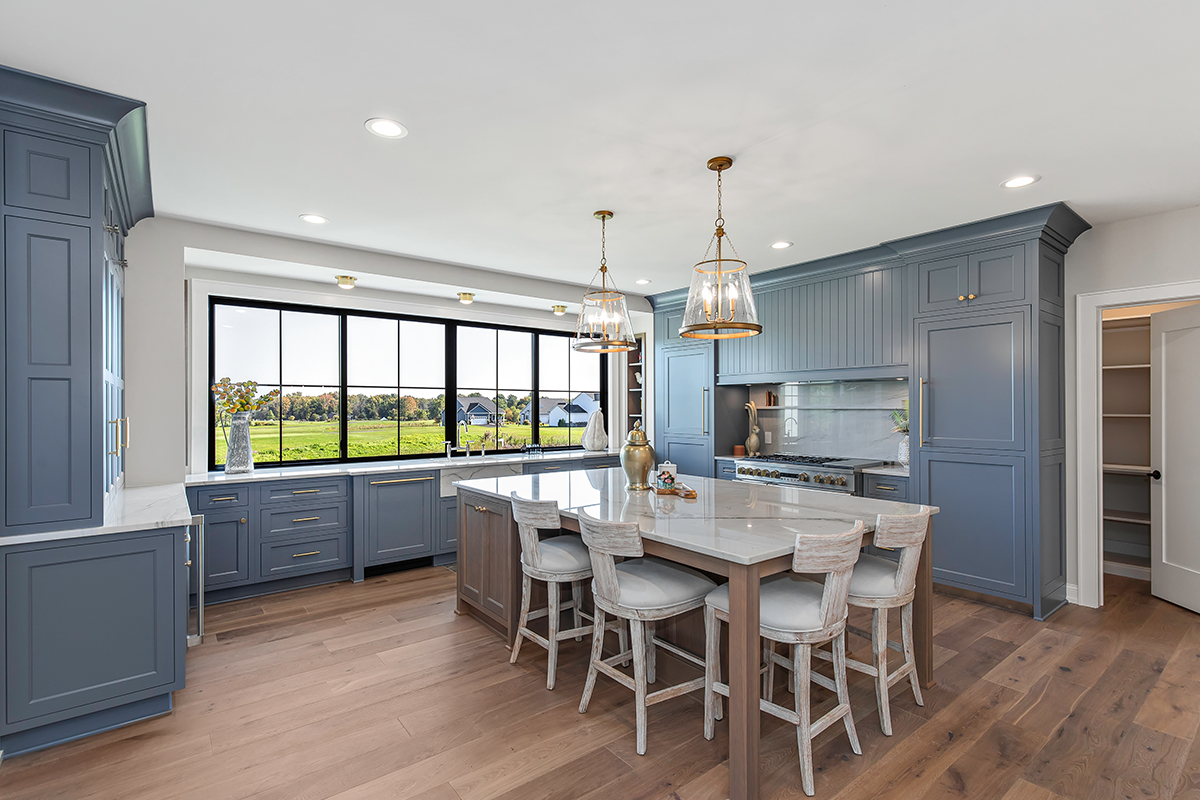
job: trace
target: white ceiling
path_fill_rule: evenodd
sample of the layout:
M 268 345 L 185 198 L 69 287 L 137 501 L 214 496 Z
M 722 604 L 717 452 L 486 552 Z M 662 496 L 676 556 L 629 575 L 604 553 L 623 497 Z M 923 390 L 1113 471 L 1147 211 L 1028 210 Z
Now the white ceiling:
M 571 282 L 588 282 L 598 260 L 598 207 L 617 212 L 609 227 L 610 264 L 622 289 L 647 276 L 649 293 L 682 286 L 711 235 L 715 188 L 705 160 L 723 153 L 737 158 L 726 178 L 726 229 L 754 272 L 1058 200 L 1065 200 L 1094 224 L 1200 204 L 1200 50 L 1194 43 L 1200 3 L 1042 0 L 882 2 L 575 2 L 532 0 L 444 2 L 208 2 L 12 0 L 0 28 L 0 63 L 147 101 L 157 213 Z M 395 117 L 412 131 L 402 141 L 374 138 L 362 125 L 373 116 Z M 1000 180 L 1029 171 L 1045 177 L 1025 190 L 1001 190 Z M 301 212 L 323 213 L 332 222 L 319 228 L 297 220 Z M 797 243 L 788 251 L 768 249 L 779 238 Z

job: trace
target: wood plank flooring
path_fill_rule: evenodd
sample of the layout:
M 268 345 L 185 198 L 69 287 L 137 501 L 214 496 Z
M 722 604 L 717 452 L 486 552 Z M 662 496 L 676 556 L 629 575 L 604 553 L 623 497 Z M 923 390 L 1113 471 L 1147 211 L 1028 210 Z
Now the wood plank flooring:
M 650 709 L 649 754 L 635 755 L 633 694 L 602 678 L 587 715 L 577 713 L 589 643 L 563 642 L 557 690 L 544 689 L 545 653 L 529 645 L 513 667 L 498 637 L 470 619 L 454 616 L 454 574 L 442 568 L 427 568 L 212 607 L 208 611 L 209 641 L 188 654 L 188 682 L 170 715 L 4 762 L 0 772 L 0 797 L 9 800 L 178 798 L 284 800 L 415 798 L 426 800 L 720 800 L 727 796 L 726 726 L 711 743 L 703 739 L 700 696 L 681 697 Z M 816 792 L 820 798 L 995 798 L 999 800 L 1093 800 L 1099 798 L 1200 798 L 1200 616 L 1150 597 L 1146 583 L 1108 576 L 1105 609 L 1066 608 L 1046 623 L 939 594 L 935 612 L 937 687 L 926 692 L 923 709 L 902 686 L 892 693 L 893 737 L 880 734 L 871 679 L 851 673 L 852 702 L 864 753 L 855 757 L 839 727 L 815 741 Z M 794 728 L 763 716 L 763 798 L 802 798 Z M 817 715 L 833 702 L 828 693 L 814 688 Z M 850 649 L 869 659 L 869 643 L 851 637 Z

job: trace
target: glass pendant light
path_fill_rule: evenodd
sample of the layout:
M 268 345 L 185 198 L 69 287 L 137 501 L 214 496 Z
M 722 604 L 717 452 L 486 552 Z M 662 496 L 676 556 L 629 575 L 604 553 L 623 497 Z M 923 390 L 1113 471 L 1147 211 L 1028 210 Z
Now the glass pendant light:
M 717 172 L 717 215 L 714 234 L 703 260 L 695 265 L 681 328 L 678 333 L 683 337 L 705 339 L 722 339 L 752 336 L 763 332 L 758 319 L 747 270 L 747 264 L 739 258 L 724 229 L 724 221 L 721 210 L 722 172 L 732 166 L 732 158 L 723 156 L 710 159 L 707 165 L 709 169 Z M 732 252 L 732 258 L 725 255 L 725 246 Z M 709 258 L 715 242 L 715 258 Z
M 594 213 L 594 217 L 602 221 L 602 257 L 598 271 L 599 289 L 595 275 L 583 298 L 581 310 L 577 321 L 575 337 L 572 344 L 574 350 L 583 352 L 604 353 L 622 352 L 634 350 L 637 346 L 632 330 L 625 295 L 618 291 L 608 272 L 605 250 L 606 222 L 614 216 L 612 211 L 602 210 Z

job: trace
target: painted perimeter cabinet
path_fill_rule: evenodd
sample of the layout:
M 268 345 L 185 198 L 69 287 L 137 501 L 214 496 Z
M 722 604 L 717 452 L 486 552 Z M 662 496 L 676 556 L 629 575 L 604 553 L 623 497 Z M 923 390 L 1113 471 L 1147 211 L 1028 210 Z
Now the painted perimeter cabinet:
M 1065 437 L 1064 268 L 1066 249 L 1090 226 L 1064 204 L 1055 204 L 888 243 L 871 249 L 758 274 L 751 279 L 764 333 L 756 337 L 719 341 L 714 365 L 676 336 L 686 292 L 681 290 L 652 297 L 656 315 L 655 441 L 661 455 L 679 463 L 687 450 L 725 455 L 745 434 L 745 386 L 753 383 L 909 378 L 913 465 L 904 489 L 910 501 L 938 505 L 942 511 L 933 521 L 933 568 L 936 583 L 1011 601 L 1041 619 L 1065 603 Z M 708 434 L 694 429 L 701 416 L 694 397 L 715 378 L 714 419 Z M 694 426 L 676 434 L 677 418 Z

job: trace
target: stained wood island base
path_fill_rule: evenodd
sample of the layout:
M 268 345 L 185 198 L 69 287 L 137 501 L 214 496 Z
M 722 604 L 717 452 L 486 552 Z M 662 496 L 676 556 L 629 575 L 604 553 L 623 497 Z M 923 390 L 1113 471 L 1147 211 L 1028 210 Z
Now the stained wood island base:
M 647 491 L 627 491 L 621 469 L 602 469 L 553 474 L 535 474 L 459 481 L 457 612 L 468 614 L 501 633 L 510 648 L 517 629 L 521 589 L 520 544 L 509 498 L 514 490 L 521 498 L 557 502 L 564 529 L 577 530 L 580 509 L 601 520 L 637 521 L 641 529 L 645 553 L 700 569 L 730 583 L 729 661 L 729 775 L 731 800 L 757 799 L 759 783 L 759 579 L 789 570 L 797 536 L 849 530 L 860 518 L 865 524 L 863 544 L 870 544 L 878 514 L 915 514 L 921 506 L 810 490 L 686 476 L 686 483 L 698 492 L 694 501 Z M 922 687 L 933 687 L 931 533 L 924 541 L 913 608 L 917 672 Z M 655 632 L 657 636 L 693 652 L 703 652 L 703 619 L 697 612 Z M 674 682 L 671 670 L 688 669 L 664 652 L 657 671 Z M 701 717 L 697 714 L 696 736 L 702 736 Z

